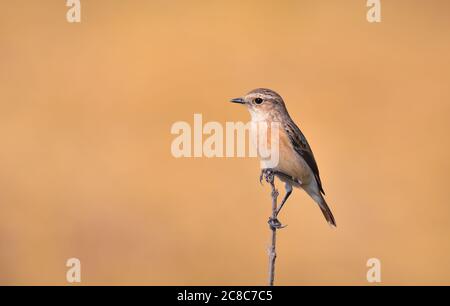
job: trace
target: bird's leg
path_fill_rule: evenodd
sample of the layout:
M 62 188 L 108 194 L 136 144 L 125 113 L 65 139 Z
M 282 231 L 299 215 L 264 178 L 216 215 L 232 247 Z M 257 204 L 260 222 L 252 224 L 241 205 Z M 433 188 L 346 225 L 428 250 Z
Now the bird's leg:
M 285 185 L 286 194 L 285 195 L 278 209 L 277 210 L 276 215 L 277 217 L 283 207 L 287 200 L 290 196 L 292 193 L 293 189 L 291 184 L 287 182 Z
M 293 189 L 292 190 L 292 186 L 290 183 L 286 183 L 285 186 L 286 193 L 280 205 L 277 209 L 274 216 L 270 217 L 268 222 L 270 226 L 274 228 L 279 229 L 286 227 L 286 225 L 282 225 L 282 223 L 277 219 L 278 215 L 289 197 L 292 193 Z
M 272 187 L 272 198 L 276 199 L 278 195 L 278 191 L 276 190 L 274 182 L 277 172 L 271 169 L 263 169 L 261 173 L 260 180 L 261 183 L 264 178 Z M 277 209 L 269 219 L 268 223 L 272 229 L 280 229 L 286 227 L 281 224 L 281 223 L 277 218 L 278 213 L 286 201 L 288 197 L 288 196 L 285 196 L 279 209 Z M 289 194 L 292 192 L 292 187 L 289 193 Z

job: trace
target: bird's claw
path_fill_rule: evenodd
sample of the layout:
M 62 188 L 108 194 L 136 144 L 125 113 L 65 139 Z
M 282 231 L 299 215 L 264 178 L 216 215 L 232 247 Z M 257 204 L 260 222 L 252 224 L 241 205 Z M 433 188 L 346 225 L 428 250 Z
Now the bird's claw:
M 275 172 L 271 169 L 262 169 L 260 177 L 260 184 L 261 182 L 261 185 L 264 178 L 266 182 L 269 183 L 273 182 L 275 174 Z
M 274 218 L 270 217 L 268 223 L 271 229 L 273 230 L 285 228 L 288 225 L 284 225 L 276 218 Z

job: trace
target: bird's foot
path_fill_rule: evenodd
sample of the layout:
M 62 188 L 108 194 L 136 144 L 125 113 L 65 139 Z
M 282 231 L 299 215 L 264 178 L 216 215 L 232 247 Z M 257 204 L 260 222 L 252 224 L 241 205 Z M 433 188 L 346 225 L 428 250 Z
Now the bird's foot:
M 284 225 L 276 218 L 270 217 L 268 221 L 269 227 L 270 225 L 271 230 L 275 230 L 284 228 L 288 225 Z
M 266 182 L 270 183 L 274 181 L 275 173 L 275 171 L 271 169 L 262 169 L 261 171 L 260 180 L 261 185 L 263 180 L 263 178 Z

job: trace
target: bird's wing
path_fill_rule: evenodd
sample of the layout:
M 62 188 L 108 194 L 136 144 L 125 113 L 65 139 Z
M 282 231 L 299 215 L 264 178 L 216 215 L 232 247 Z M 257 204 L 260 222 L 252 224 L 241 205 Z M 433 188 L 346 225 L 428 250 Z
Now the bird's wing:
M 292 120 L 288 120 L 284 127 L 291 142 L 295 151 L 301 156 L 312 170 L 318 184 L 320 191 L 325 194 L 324 190 L 323 190 L 318 167 L 313 154 L 311 148 L 302 132 Z

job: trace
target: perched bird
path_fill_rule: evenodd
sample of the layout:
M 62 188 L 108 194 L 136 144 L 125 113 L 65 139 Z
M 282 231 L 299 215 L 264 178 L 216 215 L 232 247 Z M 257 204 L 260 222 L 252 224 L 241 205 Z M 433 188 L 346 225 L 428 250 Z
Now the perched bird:
M 252 91 L 243 97 L 232 99 L 231 102 L 246 105 L 251 115 L 252 121 L 256 123 L 265 122 L 267 126 L 271 126 L 272 122 L 278 123 L 279 129 L 279 161 L 277 166 L 273 169 L 262 169 L 263 172 L 268 170 L 273 172 L 275 176 L 285 183 L 286 193 L 276 213 L 276 217 L 293 191 L 293 187 L 302 188 L 319 206 L 325 218 L 330 225 L 336 227 L 336 223 L 332 213 L 324 198 L 324 192 L 319 174 L 319 170 L 312 151 L 305 137 L 291 118 L 281 96 L 275 92 L 269 89 L 260 88 Z M 268 223 L 275 228 L 283 227 L 277 218 L 273 219 L 271 218 Z

